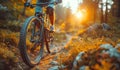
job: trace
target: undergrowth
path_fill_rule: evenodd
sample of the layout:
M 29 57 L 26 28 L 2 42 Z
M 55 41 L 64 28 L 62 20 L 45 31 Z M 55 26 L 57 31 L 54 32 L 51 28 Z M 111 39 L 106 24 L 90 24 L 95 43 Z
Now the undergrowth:
M 61 64 L 63 64 L 67 66 L 67 68 L 65 69 L 70 70 L 71 70 L 73 66 L 73 63 L 76 57 L 79 53 L 84 51 L 85 52 L 89 52 L 94 50 L 94 51 L 98 49 L 99 49 L 100 45 L 105 44 L 107 43 L 112 45 L 114 46 L 119 43 L 120 43 L 120 35 L 119 37 L 120 32 L 119 30 L 120 28 L 118 24 L 117 26 L 117 22 L 116 24 L 110 24 L 114 26 L 111 27 L 111 30 L 107 31 L 104 31 L 100 29 L 99 30 L 95 30 L 95 33 L 87 33 L 86 30 L 87 29 L 85 29 L 78 31 L 79 32 L 75 34 L 77 34 L 77 37 L 73 37 L 69 43 L 65 46 L 65 50 L 68 52 L 64 52 L 59 55 L 62 56 L 61 58 L 61 62 L 60 60 Z M 101 69 L 108 70 L 109 70 L 111 65 L 110 63 L 103 60 L 102 62 L 101 62 L 104 67 L 103 69 L 101 66 L 100 66 L 96 64 L 95 63 L 94 68 L 103 70 Z M 94 53 L 92 56 L 94 56 L 94 59 L 95 57 Z M 90 56 L 92 55 L 88 55 L 86 56 Z M 107 68 L 107 69 L 105 68 L 106 66 Z
M 14 33 L 8 30 L 2 30 L 1 28 L 0 33 L 0 69 L 4 70 L 5 69 L 7 68 L 8 69 L 12 66 L 16 66 L 16 64 L 18 61 L 18 57 L 17 57 L 19 53 L 18 51 L 17 53 L 18 36 L 19 38 L 18 33 Z

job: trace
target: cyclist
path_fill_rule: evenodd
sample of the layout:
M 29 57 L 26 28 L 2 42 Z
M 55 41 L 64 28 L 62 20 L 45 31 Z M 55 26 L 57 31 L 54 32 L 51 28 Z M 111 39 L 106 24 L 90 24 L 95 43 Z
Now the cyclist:
M 47 7 L 47 13 L 49 16 L 51 24 L 50 29 L 50 31 L 54 31 L 54 26 L 53 25 L 55 21 L 54 8 L 54 4 L 49 4 Z M 54 3 L 52 2 L 60 3 L 63 1 L 61 0 L 37 0 L 37 3 L 43 3 L 47 2 Z M 36 7 L 35 14 L 36 16 L 40 16 L 42 13 L 42 7 L 37 5 Z M 25 6 L 29 6 L 31 1 L 32 0 L 28 0 L 26 4 L 25 2 Z

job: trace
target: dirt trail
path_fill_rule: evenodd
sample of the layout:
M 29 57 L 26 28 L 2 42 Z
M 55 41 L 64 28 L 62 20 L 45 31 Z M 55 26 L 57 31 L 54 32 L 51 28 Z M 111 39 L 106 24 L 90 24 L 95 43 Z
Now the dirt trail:
M 40 70 L 48 70 L 50 67 L 55 66 L 51 64 L 52 61 L 56 61 L 59 55 L 62 51 L 63 48 L 64 50 L 64 46 L 72 39 L 72 35 L 68 34 L 66 34 L 66 40 L 60 43 L 58 43 L 54 45 L 52 46 L 54 46 L 52 50 L 50 51 L 53 53 L 45 55 L 42 60 L 41 60 L 39 65 L 31 69 L 32 70 L 37 70 L 35 69 Z

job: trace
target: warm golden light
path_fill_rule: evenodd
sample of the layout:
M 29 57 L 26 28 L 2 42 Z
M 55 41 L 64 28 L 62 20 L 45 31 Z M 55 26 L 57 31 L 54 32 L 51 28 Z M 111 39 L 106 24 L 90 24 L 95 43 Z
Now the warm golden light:
M 73 14 L 75 14 L 76 13 L 78 9 L 80 4 L 81 4 L 83 0 L 63 0 L 62 2 L 62 6 L 68 8 L 70 8 Z
M 83 18 L 83 13 L 80 11 L 78 12 L 74 15 L 78 18 Z
M 85 20 L 87 16 L 86 17 L 87 13 L 85 9 L 80 9 L 82 10 L 79 10 L 74 14 L 78 21 L 79 18 L 79 21 L 84 21 Z
M 79 5 L 83 3 L 83 0 L 63 0 L 62 5 L 63 7 L 68 8 L 71 10 L 71 14 L 73 18 L 74 15 L 74 18 L 73 19 L 77 21 L 77 22 L 81 22 L 86 20 L 85 19 L 87 18 L 87 13 L 86 9 L 81 8 L 81 5 Z

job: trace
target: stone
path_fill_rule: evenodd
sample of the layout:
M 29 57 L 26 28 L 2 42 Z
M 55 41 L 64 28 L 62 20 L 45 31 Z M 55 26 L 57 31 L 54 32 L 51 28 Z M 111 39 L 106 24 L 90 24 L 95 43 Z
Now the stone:
M 86 66 L 82 66 L 78 69 L 81 70 L 85 70 Z
M 53 61 L 49 63 L 52 65 L 58 65 L 58 62 L 57 61 Z
M 59 70 L 59 67 L 58 66 L 54 66 L 48 69 L 49 70 Z
M 110 30 L 111 28 L 107 23 L 103 23 L 101 24 L 103 29 L 104 30 Z
M 100 28 L 101 25 L 97 23 L 94 24 L 89 27 L 88 26 L 87 33 L 90 33 Z
M 113 49 L 109 49 L 108 53 L 110 54 L 110 57 L 115 57 L 120 58 L 120 53 L 118 52 L 116 48 L 111 48 Z
M 110 44 L 103 44 L 99 46 L 101 47 L 99 48 L 110 49 L 114 47 Z
M 60 66 L 54 66 L 48 69 L 49 70 L 58 70 L 66 68 L 66 66 L 62 65 Z
M 114 47 L 117 49 L 119 49 L 120 48 L 120 44 L 118 44 Z
M 111 45 L 109 44 L 104 44 L 100 46 L 102 48 L 107 49 L 109 49 L 105 51 L 104 49 L 102 53 L 107 53 L 111 56 L 109 57 L 113 57 L 120 58 L 120 52 L 116 51 L 118 50 Z
M 85 52 L 80 52 L 76 58 L 76 61 L 81 61 L 82 59 L 81 58 L 84 53 Z
M 76 69 L 79 62 L 83 60 L 81 58 L 84 53 L 85 52 L 80 52 L 76 58 L 73 63 L 73 67 L 72 70 L 75 70 Z
M 4 6 L 0 4 L 0 10 L 5 11 L 9 10 L 7 8 L 7 7 Z

